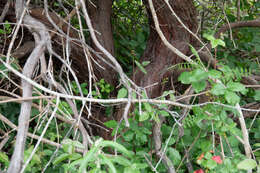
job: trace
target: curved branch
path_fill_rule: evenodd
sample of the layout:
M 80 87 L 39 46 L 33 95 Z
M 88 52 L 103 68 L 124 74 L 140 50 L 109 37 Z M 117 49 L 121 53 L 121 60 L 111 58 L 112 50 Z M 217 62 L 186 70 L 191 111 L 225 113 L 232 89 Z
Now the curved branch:
M 250 21 L 241 21 L 228 24 L 222 26 L 219 30 L 215 35 L 215 38 L 219 38 L 221 34 L 222 33 L 223 33 L 230 29 L 230 28 L 233 29 L 244 27 L 260 27 L 260 20 L 258 19 Z
M 258 19 L 250 21 L 240 21 L 228 24 L 223 25 L 219 30 L 214 36 L 215 38 L 219 38 L 221 34 L 227 31 L 227 30 L 240 28 L 245 27 L 260 27 L 260 20 Z M 217 61 L 211 58 L 210 54 L 206 51 L 200 51 L 199 54 L 200 58 L 201 56 L 202 61 L 206 62 L 210 62 L 210 65 L 218 68 L 217 63 Z M 211 49 L 211 45 L 209 45 L 207 46 L 209 50 Z
M 24 152 L 26 137 L 29 126 L 29 120 L 31 112 L 32 101 L 24 101 L 21 106 L 21 109 L 18 122 L 18 128 L 15 146 L 10 165 L 8 169 L 7 173 L 16 173 L 20 172 L 23 161 Z M 38 61 L 40 56 L 45 53 L 44 52 L 46 47 L 46 45 L 49 40 L 48 33 L 44 25 L 38 21 L 26 14 L 23 20 L 25 24 L 27 24 L 29 29 L 30 29 L 34 36 L 36 40 L 38 39 L 40 40 L 26 62 L 26 63 L 23 69 L 23 75 L 28 78 L 32 79 L 34 69 L 37 64 Z M 23 97 L 31 97 L 32 95 L 32 85 L 27 81 L 23 79 L 22 82 L 23 93 Z
M 24 150 L 26 138 L 26 135 L 28 130 L 29 124 L 29 120 L 31 112 L 32 101 L 24 101 L 21 106 L 21 109 L 18 122 L 19 122 L 18 126 L 18 130 L 16 139 L 15 148 L 12 157 L 10 165 L 8 171 L 8 173 L 15 173 L 20 171 L 23 160 Z M 41 44 L 37 45 L 37 46 L 33 51 L 27 61 L 23 69 L 23 74 L 27 77 L 31 78 L 33 73 L 34 68 L 36 65 L 40 54 L 44 53 L 44 43 L 42 42 Z M 23 97 L 31 97 L 32 95 L 32 85 L 26 81 L 22 79 Z

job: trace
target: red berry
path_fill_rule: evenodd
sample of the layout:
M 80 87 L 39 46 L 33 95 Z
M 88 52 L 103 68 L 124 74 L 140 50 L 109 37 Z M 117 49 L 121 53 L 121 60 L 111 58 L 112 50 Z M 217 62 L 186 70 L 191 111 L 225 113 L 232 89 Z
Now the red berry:
M 197 160 L 202 160 L 204 157 L 204 153 L 202 153 Z
M 204 173 L 204 170 L 203 169 L 199 169 L 199 170 L 194 171 L 194 173 Z
M 222 164 L 222 160 L 220 156 L 213 156 L 212 159 L 213 160 L 217 163 L 220 164 Z

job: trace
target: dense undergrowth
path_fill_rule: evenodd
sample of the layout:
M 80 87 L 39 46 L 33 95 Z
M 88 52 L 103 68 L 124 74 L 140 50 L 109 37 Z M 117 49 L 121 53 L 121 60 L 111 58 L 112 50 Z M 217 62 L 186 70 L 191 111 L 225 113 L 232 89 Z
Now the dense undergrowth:
M 196 2 L 198 13 L 209 13 L 203 20 L 201 31 L 202 40 L 211 44 L 214 57 L 218 62 L 218 69 L 211 67 L 206 63 L 201 61 L 197 51 L 191 46 L 196 64 L 185 64 L 175 67 L 185 71 L 179 76 L 178 81 L 186 86 L 191 85 L 195 92 L 191 99 L 191 103 L 184 113 L 183 108 L 166 104 L 156 104 L 147 102 L 135 103 L 128 116 L 130 125 L 126 128 L 124 120 L 119 123 L 113 119 L 113 114 L 116 110 L 116 106 L 108 104 L 100 104 L 108 121 L 90 128 L 101 128 L 109 132 L 110 140 L 103 140 L 95 130 L 96 136 L 92 135 L 93 144 L 85 155 L 81 152 L 84 147 L 80 135 L 74 135 L 75 131 L 71 125 L 55 118 L 50 124 L 45 136 L 51 141 L 62 144 L 62 148 L 42 143 L 38 148 L 25 172 L 35 173 L 43 171 L 48 172 L 84 172 L 108 172 L 143 173 L 155 171 L 160 172 L 168 172 L 162 161 L 157 159 L 154 149 L 153 122 L 160 124 L 162 140 L 162 150 L 167 156 L 177 172 L 186 172 L 192 170 L 197 173 L 202 172 L 213 173 L 232 172 L 237 173 L 252 169 L 259 172 L 260 150 L 260 125 L 259 112 L 252 111 L 259 109 L 260 93 L 258 81 L 258 88 L 247 84 L 244 80 L 247 77 L 260 75 L 259 61 L 260 45 L 260 28 L 243 28 L 224 33 L 219 39 L 214 38 L 214 34 L 218 31 L 219 26 L 227 22 L 235 22 L 237 18 L 237 9 L 235 1 L 229 1 L 223 8 L 217 3 L 207 7 L 208 11 Z M 140 58 L 145 49 L 149 31 L 149 26 L 145 9 L 141 1 L 122 1 L 114 1 L 113 8 L 114 12 L 112 18 L 115 49 L 115 56 L 122 66 L 127 75 L 131 76 L 137 68 L 146 74 L 145 67 L 151 62 L 139 62 Z M 33 100 L 29 132 L 40 136 L 55 106 L 57 99 L 50 100 Z M 9 164 L 15 140 L 15 129 L 1 119 L 0 130 L 2 141 L 8 136 L 8 140 L 1 149 L 0 156 L 0 170 L 6 170 Z M 128 98 L 127 88 L 121 87 L 117 88 L 106 83 L 104 79 L 100 79 L 92 89 L 92 96 L 97 99 L 122 98 Z M 252 109 L 248 105 L 258 105 L 250 111 L 243 111 L 249 136 L 252 158 L 250 159 L 246 157 L 243 144 L 243 135 L 238 119 L 240 113 L 234 108 L 238 102 L 244 109 Z M 17 125 L 20 108 L 20 102 L 0 103 L 0 115 L 7 118 L 11 123 Z M 260 8 L 260 2 L 241 0 L 241 20 L 253 20 L 257 18 L 257 13 Z M 18 91 L 7 90 L 12 85 L 11 75 L 2 63 L 0 69 L 1 89 L 14 94 L 20 93 Z M 73 112 L 70 105 L 62 98 L 58 106 L 57 114 L 68 120 L 72 119 Z M 185 91 L 166 90 L 158 100 L 164 100 L 176 101 Z M 2 38 L 11 36 L 13 27 L 7 20 L 1 27 L 0 32 Z M 28 159 L 35 145 L 38 140 L 28 138 L 26 142 L 26 148 L 24 160 Z M 68 86 L 74 95 L 79 95 L 80 91 L 73 80 Z M 205 94 L 209 99 L 208 104 L 199 105 L 199 94 Z M 88 83 L 81 83 L 81 88 L 85 97 L 89 94 Z M 19 70 L 21 69 L 18 61 L 13 59 L 12 66 Z M 35 88 L 33 95 L 38 96 L 45 93 Z M 76 101 L 77 107 L 81 112 L 82 101 Z M 138 99 L 138 95 L 132 94 L 133 99 Z M 142 92 L 143 99 L 147 98 L 146 93 Z M 76 28 L 78 24 L 76 20 L 73 24 Z M 18 84 L 18 80 L 13 82 Z

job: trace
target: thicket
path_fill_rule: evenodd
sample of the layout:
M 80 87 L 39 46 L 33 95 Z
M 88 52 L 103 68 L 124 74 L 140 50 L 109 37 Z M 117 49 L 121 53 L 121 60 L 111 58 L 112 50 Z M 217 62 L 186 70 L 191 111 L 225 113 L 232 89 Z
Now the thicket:
M 110 52 L 120 67 L 110 59 L 106 63 L 102 62 L 102 56 L 110 57 L 100 49 L 94 40 L 88 20 L 95 24 L 94 18 L 87 19 L 84 9 L 91 15 L 92 10 L 77 1 L 60 1 L 44 2 L 32 0 L 29 5 L 30 9 L 47 7 L 50 12 L 47 16 L 55 12 L 64 23 L 55 22 L 59 28 L 50 27 L 42 18 L 31 12 L 32 16 L 37 19 L 39 30 L 28 19 L 30 12 L 25 11 L 24 22 L 19 23 L 20 19 L 15 17 L 15 3 L 7 0 L 3 6 L 9 6 L 9 11 L 2 7 L 0 21 L 0 57 L 0 132 L 1 136 L 0 149 L 0 171 L 12 170 L 11 161 L 16 154 L 14 149 L 18 139 L 17 128 L 23 114 L 21 105 L 32 102 L 29 119 L 23 122 L 29 124 L 28 133 L 24 133 L 25 147 L 21 154 L 23 162 L 18 172 L 36 173 L 41 172 L 119 172 L 130 173 L 163 172 L 227 173 L 260 172 L 260 121 L 259 117 L 260 105 L 260 58 L 260 2 L 256 0 L 226 0 L 211 1 L 197 0 L 193 2 L 197 12 L 199 24 L 195 35 L 205 44 L 199 48 L 189 44 L 190 55 L 184 55 L 190 60 L 165 67 L 162 73 L 168 73 L 175 77 L 175 81 L 170 77 L 163 77 L 159 83 L 160 87 L 160 97 L 151 97 L 148 86 L 138 86 L 134 83 L 138 73 L 150 75 L 147 69 L 154 62 L 142 59 L 148 43 L 152 25 L 155 31 L 160 32 L 153 24 L 154 19 L 148 3 L 156 1 L 113 0 L 111 18 L 114 49 L 114 55 Z M 113 84 L 95 69 L 100 62 L 100 69 L 107 67 L 115 69 L 116 74 L 106 69 L 107 74 L 115 75 Z M 71 59 L 77 46 L 82 46 L 84 60 Z M 206 47 L 211 53 L 208 60 L 202 59 L 200 52 Z M 34 65 L 26 63 L 35 55 L 41 57 Z M 19 49 L 31 44 L 30 40 L 35 42 L 28 51 Z M 32 98 L 24 93 L 32 85 Z M 102 34 L 96 29 L 97 40 L 102 40 Z M 88 69 L 85 73 L 80 70 L 83 65 Z M 97 1 L 86 3 L 94 6 Z M 31 75 L 25 70 L 31 68 Z M 75 31 L 79 36 L 73 37 Z M 164 26 L 160 25 L 162 32 Z M 51 42 L 52 48 L 48 47 Z M 44 26 L 49 28 L 44 30 Z M 76 38 L 74 43 L 72 38 Z

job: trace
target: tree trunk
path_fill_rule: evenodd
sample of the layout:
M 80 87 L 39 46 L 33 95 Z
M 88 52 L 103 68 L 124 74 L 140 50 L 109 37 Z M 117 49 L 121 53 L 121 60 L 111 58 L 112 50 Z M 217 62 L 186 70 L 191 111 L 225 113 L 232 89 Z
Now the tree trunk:
M 92 0 L 91 3 L 88 0 L 88 12 L 90 16 L 92 22 L 93 28 L 97 31 L 96 34 L 98 40 L 104 48 L 108 51 L 113 55 L 114 55 L 114 46 L 112 28 L 111 23 L 112 3 L 113 0 Z M 102 69 L 93 63 L 95 71 L 95 75 L 98 79 L 103 78 L 110 84 L 114 86 L 115 86 L 117 79 L 116 72 L 108 65 L 94 55 L 95 59 L 101 66 L 105 68 L 106 69 Z M 93 44 L 95 43 L 91 43 L 92 48 L 99 53 L 105 60 L 109 62 L 105 55 L 101 54 L 100 54 L 100 50 Z
M 173 74 L 166 70 L 167 68 L 172 66 L 183 61 L 180 58 L 166 47 L 160 38 L 155 29 L 154 23 L 151 14 L 147 1 L 145 1 L 149 17 L 150 27 L 150 33 L 146 49 L 140 61 L 150 61 L 150 64 L 146 68 L 147 73 L 145 76 L 139 69 L 134 77 L 137 84 L 144 87 L 152 85 L 157 82 L 160 84 L 149 87 L 147 91 L 149 97 L 156 97 L 160 95 L 162 91 L 160 83 L 163 79 L 168 78 Z M 156 11 L 157 16 L 160 27 L 166 38 L 171 44 L 185 54 L 189 54 L 189 44 L 193 45 L 196 44 L 192 35 L 188 33 L 172 14 L 169 8 L 164 0 L 153 0 L 154 7 Z M 170 0 L 169 3 L 174 11 L 179 17 L 182 21 L 191 31 L 196 32 L 197 27 L 196 10 L 193 4 L 193 0 Z

